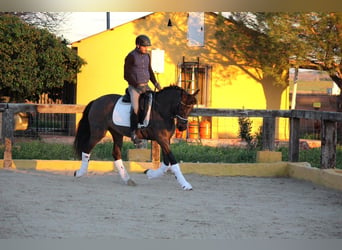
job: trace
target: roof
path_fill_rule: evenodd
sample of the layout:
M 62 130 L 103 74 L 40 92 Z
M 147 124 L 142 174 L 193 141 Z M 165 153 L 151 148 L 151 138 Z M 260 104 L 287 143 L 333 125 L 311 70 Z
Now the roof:
M 72 42 L 71 41 L 71 45 L 81 42 L 83 40 L 85 40 L 98 35 L 102 34 L 106 32 L 111 31 L 119 27 L 135 21 L 146 18 L 146 17 L 154 14 L 157 12 L 152 12 L 152 13 L 145 15 L 135 19 L 129 21 L 116 26 L 113 26 L 112 28 L 99 32 L 83 38 L 79 40 Z M 212 14 L 217 15 L 217 13 L 213 12 L 206 12 Z
M 88 36 L 76 41 L 72 42 L 71 43 L 72 46 L 73 44 L 81 42 L 83 40 L 89 39 L 90 38 L 104 33 L 107 32 L 111 31 L 119 27 L 135 21 L 146 18 L 146 17 L 155 13 L 156 12 L 152 12 L 152 13 L 145 15 L 135 19 L 129 21 L 116 26 L 113 26 L 112 28 L 104 30 L 100 32 L 92 34 L 93 35 Z

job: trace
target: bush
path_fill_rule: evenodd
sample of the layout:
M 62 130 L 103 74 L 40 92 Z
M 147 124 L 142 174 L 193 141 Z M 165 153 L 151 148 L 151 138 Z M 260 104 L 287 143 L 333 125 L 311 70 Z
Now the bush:
M 238 118 L 239 130 L 239 136 L 242 140 L 246 142 L 248 146 L 248 149 L 261 149 L 262 145 L 262 126 L 260 126 L 258 132 L 253 136 L 251 132 L 252 132 L 252 126 L 253 122 L 250 118 L 246 117 L 240 117 Z
M 178 161 L 189 162 L 210 162 L 214 163 L 218 162 L 222 163 L 226 163 L 255 162 L 256 156 L 256 150 L 247 150 L 242 148 L 232 147 L 214 147 L 198 145 L 192 145 L 185 142 L 181 142 L 179 143 L 171 144 L 171 148 L 173 153 Z
M 248 149 L 236 147 L 214 147 L 189 144 L 185 142 L 171 144 L 171 148 L 174 155 L 178 161 L 189 162 L 231 163 L 254 163 L 256 160 L 256 155 L 257 149 Z M 13 159 L 22 159 L 71 160 L 75 159 L 74 153 L 72 145 L 48 143 L 37 141 L 32 141 L 30 142 L 24 142 L 16 143 L 13 147 L 12 153 Z M 111 154 L 113 145 L 112 142 L 98 143 L 91 153 L 91 160 L 99 160 L 112 161 L 113 159 Z M 307 150 L 300 150 L 299 161 L 308 162 L 314 167 L 320 168 L 320 147 Z M 134 148 L 134 145 L 130 142 L 124 142 L 122 149 L 122 159 L 127 162 L 127 153 L 128 149 Z M 336 158 L 337 168 L 342 168 L 342 147 L 338 145 Z M 288 161 L 288 148 L 283 147 L 278 149 L 278 151 L 282 152 L 282 161 Z M 2 156 L 4 152 L 4 147 L 0 145 L 0 155 Z M 150 143 L 147 147 L 150 148 Z

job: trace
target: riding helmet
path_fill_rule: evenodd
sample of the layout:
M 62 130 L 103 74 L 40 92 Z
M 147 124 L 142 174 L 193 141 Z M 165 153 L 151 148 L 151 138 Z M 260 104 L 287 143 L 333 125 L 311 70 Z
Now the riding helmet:
M 144 35 L 139 35 L 138 37 L 137 35 L 136 41 L 136 45 L 143 46 L 151 46 L 151 42 L 148 36 Z

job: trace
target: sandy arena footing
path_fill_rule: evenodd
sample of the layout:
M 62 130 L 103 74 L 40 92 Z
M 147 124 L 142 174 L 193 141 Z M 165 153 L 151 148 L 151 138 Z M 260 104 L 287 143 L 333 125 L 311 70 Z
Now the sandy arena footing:
M 168 174 L 156 180 L 148 180 L 145 174 L 137 173 L 130 174 L 137 183 L 136 188 L 123 185 L 117 173 L 112 171 L 102 172 L 90 171 L 87 176 L 77 179 L 72 176 L 72 171 L 43 171 L 19 169 L 7 170 L 3 168 L 0 172 L 0 239 L 32 238 L 37 239 L 72 239 L 76 238 L 99 239 L 342 239 L 342 192 L 307 181 L 284 177 L 211 176 L 191 173 L 186 174 L 186 178 L 194 187 L 194 191 L 183 191 L 172 174 Z

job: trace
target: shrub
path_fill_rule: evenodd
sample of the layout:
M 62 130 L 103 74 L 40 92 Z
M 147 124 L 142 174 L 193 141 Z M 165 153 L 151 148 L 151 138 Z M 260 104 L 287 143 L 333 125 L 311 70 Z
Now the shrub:
M 236 147 L 214 147 L 189 144 L 185 142 L 171 144 L 171 148 L 174 155 L 178 161 L 189 162 L 231 163 L 252 163 L 256 161 L 256 155 L 257 149 L 248 149 Z M 29 142 L 25 142 L 15 143 L 12 150 L 13 159 L 22 159 L 71 160 L 75 159 L 72 145 L 49 143 L 38 141 L 31 141 Z M 91 160 L 101 160 L 112 161 L 113 159 L 111 154 L 113 145 L 111 142 L 97 144 L 93 150 L 91 156 Z M 307 150 L 300 150 L 299 161 L 304 161 L 308 162 L 314 167 L 320 168 L 320 147 Z M 130 142 L 124 142 L 122 149 L 122 159 L 127 161 L 127 150 L 135 146 Z M 342 168 L 342 146 L 337 146 L 336 160 L 337 168 Z M 282 147 L 276 150 L 282 152 L 282 161 L 288 161 L 288 147 Z M 0 146 L 0 155 L 3 156 L 4 150 L 4 146 Z

